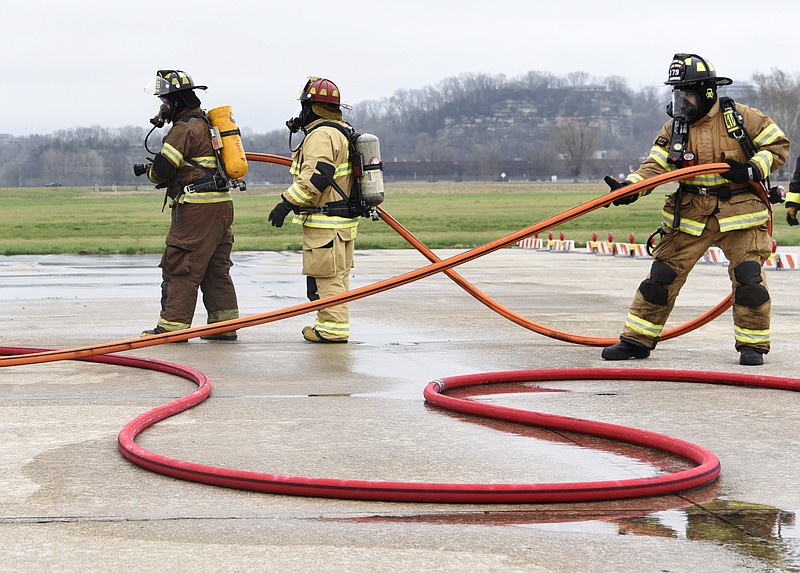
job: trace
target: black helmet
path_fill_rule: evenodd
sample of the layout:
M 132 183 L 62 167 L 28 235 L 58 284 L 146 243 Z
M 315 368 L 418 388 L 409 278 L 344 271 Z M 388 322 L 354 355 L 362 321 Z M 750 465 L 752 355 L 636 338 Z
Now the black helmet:
M 706 82 L 712 83 L 718 85 L 729 85 L 733 83 L 730 78 L 722 77 L 717 76 L 713 64 L 707 60 L 695 54 L 678 53 L 674 55 L 668 71 L 668 79 L 664 84 L 674 86 L 683 86 Z
M 196 89 L 207 89 L 207 86 L 201 85 L 195 85 L 191 77 L 185 72 L 178 70 L 158 70 L 155 77 L 148 86 L 148 91 L 152 90 L 153 95 L 160 97 L 179 92 Z

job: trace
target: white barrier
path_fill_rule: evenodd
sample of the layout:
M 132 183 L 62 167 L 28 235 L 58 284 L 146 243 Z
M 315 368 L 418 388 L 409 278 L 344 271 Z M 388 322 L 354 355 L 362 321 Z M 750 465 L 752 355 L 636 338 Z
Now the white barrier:
M 530 237 L 521 240 L 517 242 L 517 247 L 525 249 L 542 249 L 544 243 L 543 239 Z
M 600 256 L 616 256 L 634 258 L 650 258 L 645 244 L 618 243 L 603 241 L 586 241 L 586 252 Z M 554 252 L 571 252 L 576 250 L 574 240 L 554 239 L 526 238 L 517 242 L 518 248 Z M 800 256 L 790 253 L 775 252 L 764 264 L 764 268 L 770 270 L 800 270 Z M 700 261 L 710 264 L 721 264 L 726 265 L 730 263 L 721 248 L 715 246 L 709 248 Z
M 798 259 L 796 255 L 787 253 L 777 253 L 778 259 L 778 264 L 776 267 L 777 270 L 798 270 Z
M 547 250 L 552 251 L 559 251 L 566 252 L 575 250 L 575 244 L 574 240 L 560 240 L 549 239 L 546 243 Z
M 708 263 L 725 264 L 729 264 L 729 260 L 725 256 L 721 248 L 717 247 L 710 247 L 706 252 L 703 258 L 704 262 Z
M 603 256 L 608 256 L 614 254 L 614 243 L 605 242 L 599 241 L 588 241 L 587 244 L 587 249 L 592 253 Z

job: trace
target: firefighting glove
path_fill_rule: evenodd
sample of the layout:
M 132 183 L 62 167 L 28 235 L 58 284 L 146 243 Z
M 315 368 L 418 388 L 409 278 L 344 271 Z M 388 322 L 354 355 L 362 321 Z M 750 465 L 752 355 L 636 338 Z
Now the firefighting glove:
M 284 198 L 282 197 L 281 202 L 277 204 L 269 214 L 268 219 L 272 226 L 279 228 L 283 226 L 284 221 L 288 214 L 294 210 L 295 206 Z
M 606 176 L 604 180 L 609 186 L 612 193 L 625 186 L 630 185 L 629 181 L 620 182 L 610 176 Z M 612 203 L 616 206 L 627 205 L 634 202 L 639 198 L 638 194 L 633 194 L 633 195 L 617 199 Z
M 720 173 L 720 176 L 736 184 L 743 184 L 752 181 L 760 181 L 762 178 L 759 168 L 750 162 L 744 163 L 740 163 L 734 160 L 729 159 L 725 161 L 731 168 L 727 171 Z
M 800 206 L 799 204 L 792 202 L 785 202 L 786 210 L 786 217 L 787 223 L 791 226 L 798 226 L 797 211 Z

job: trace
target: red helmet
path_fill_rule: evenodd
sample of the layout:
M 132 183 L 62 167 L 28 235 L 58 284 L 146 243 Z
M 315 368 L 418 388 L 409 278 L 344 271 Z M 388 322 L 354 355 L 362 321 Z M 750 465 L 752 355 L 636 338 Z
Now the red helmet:
M 338 88 L 335 83 L 327 79 L 321 78 L 310 78 L 303 91 L 302 99 L 307 99 L 313 102 L 328 103 L 336 105 L 341 105 L 340 93 Z

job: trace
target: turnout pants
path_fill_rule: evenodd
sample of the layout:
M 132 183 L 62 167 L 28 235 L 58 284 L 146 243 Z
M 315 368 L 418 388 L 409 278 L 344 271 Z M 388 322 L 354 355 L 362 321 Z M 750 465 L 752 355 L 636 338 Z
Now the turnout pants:
M 349 273 L 354 264 L 354 245 L 353 228 L 338 229 L 309 227 L 303 226 L 303 274 L 307 276 L 307 297 L 311 301 L 343 293 L 349 290 Z M 346 340 L 349 336 L 349 309 L 347 304 L 339 304 L 322 309 L 317 312 L 314 327 L 324 338 L 331 340 Z
M 763 264 L 771 254 L 772 241 L 765 225 L 752 228 L 720 232 L 717 218 L 710 217 L 701 236 L 695 236 L 669 228 L 653 252 L 654 261 L 649 275 L 641 284 L 634 297 L 621 338 L 637 342 L 647 348 L 654 348 L 691 269 L 712 245 L 720 247 L 730 262 L 728 270 L 732 285 L 734 334 L 736 349 L 746 346 L 770 351 L 770 322 L 771 306 Z
M 158 326 L 168 331 L 190 328 L 195 311 L 199 287 L 202 292 L 202 300 L 207 311 L 209 324 L 239 317 L 236 292 L 230 275 L 233 234 L 231 229 L 234 213 L 232 201 L 204 204 L 186 203 L 175 206 L 172 211 L 172 223 L 166 239 L 166 247 L 159 265 L 163 273 L 161 311 Z

